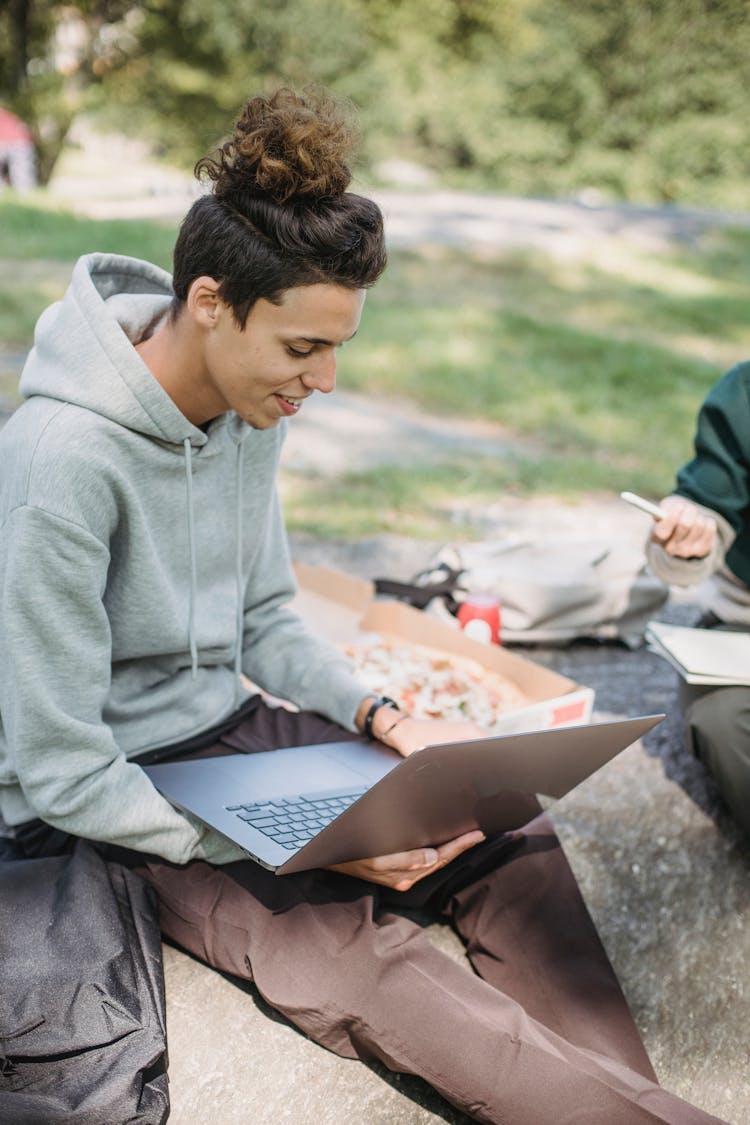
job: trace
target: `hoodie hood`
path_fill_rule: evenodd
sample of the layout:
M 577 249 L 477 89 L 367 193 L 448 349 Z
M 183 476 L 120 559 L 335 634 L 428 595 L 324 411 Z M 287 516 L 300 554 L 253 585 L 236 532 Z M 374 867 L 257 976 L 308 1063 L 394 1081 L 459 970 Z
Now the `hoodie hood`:
M 94 253 L 78 259 L 65 297 L 45 310 L 37 324 L 34 343 L 21 377 L 20 389 L 25 398 L 40 395 L 88 409 L 126 428 L 155 439 L 181 445 L 187 437 L 193 447 L 205 444 L 206 434 L 187 420 L 150 372 L 133 345 L 150 335 L 168 312 L 174 295 L 170 274 L 150 263 L 119 255 Z M 235 425 L 244 430 L 244 424 L 237 419 Z
M 94 253 L 78 259 L 65 297 L 45 310 L 37 324 L 34 345 L 21 376 L 20 389 L 26 398 L 39 396 L 85 409 L 136 434 L 176 447 L 184 458 L 184 475 L 188 536 L 186 563 L 190 577 L 188 629 L 192 677 L 197 676 L 198 658 L 195 621 L 197 596 L 196 525 L 194 498 L 192 451 L 204 449 L 208 456 L 220 452 L 226 437 L 237 447 L 234 462 L 237 501 L 235 519 L 238 560 L 242 550 L 242 440 L 251 429 L 233 414 L 216 419 L 205 432 L 187 419 L 152 374 L 133 346 L 154 332 L 171 307 L 173 292 L 170 274 L 147 262 L 119 255 Z M 240 613 L 237 618 L 234 667 L 239 692 L 241 661 L 242 625 Z M 237 599 L 241 605 L 241 575 L 238 562 Z

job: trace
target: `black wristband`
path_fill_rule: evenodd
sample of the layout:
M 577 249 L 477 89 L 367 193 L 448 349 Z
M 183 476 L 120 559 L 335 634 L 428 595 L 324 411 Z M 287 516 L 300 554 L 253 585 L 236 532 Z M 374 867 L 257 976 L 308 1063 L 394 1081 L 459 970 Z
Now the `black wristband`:
M 364 719 L 363 728 L 363 732 L 368 740 L 375 740 L 375 736 L 373 732 L 373 723 L 375 714 L 381 707 L 388 707 L 396 711 L 400 711 L 398 704 L 391 697 L 382 696 L 376 698 L 368 710 Z

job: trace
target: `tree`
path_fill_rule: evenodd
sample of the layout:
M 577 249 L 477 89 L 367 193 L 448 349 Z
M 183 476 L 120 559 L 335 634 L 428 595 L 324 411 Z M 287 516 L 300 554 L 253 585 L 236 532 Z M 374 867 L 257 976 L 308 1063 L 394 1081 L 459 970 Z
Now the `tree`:
M 598 186 L 624 197 L 746 204 L 746 185 L 750 167 L 750 121 L 746 109 L 746 92 L 750 83 L 750 5 L 747 0 L 617 0 L 547 0 L 532 15 L 538 34 L 537 44 L 508 78 L 513 114 L 552 126 L 568 148 L 566 163 L 547 168 L 554 189 Z
M 103 81 L 109 73 L 122 64 L 137 42 L 130 27 L 140 15 L 141 5 L 133 0 L 77 0 L 63 4 L 45 0 L 8 0 L 8 4 L 0 13 L 0 98 L 25 121 L 33 137 L 37 159 L 37 172 L 41 184 L 47 183 L 75 116 L 85 107 L 90 89 Z
M 612 196 L 746 206 L 746 186 L 750 170 L 750 119 L 744 107 L 750 81 L 750 0 L 489 0 L 227 0 L 211 5 L 199 0 L 7 0 L 0 16 L 0 96 L 29 122 L 37 144 L 42 180 L 48 177 L 75 113 L 94 106 L 111 127 L 151 139 L 161 153 L 189 165 L 220 140 L 248 95 L 286 83 L 297 88 L 317 82 L 354 101 L 360 112 L 367 160 L 373 165 L 387 154 L 414 159 L 454 182 L 528 194 L 565 194 L 592 187 Z
M 164 151 L 192 161 L 219 138 L 248 94 L 284 83 L 300 88 L 310 83 L 322 84 L 354 102 L 359 110 L 366 152 L 371 161 L 395 151 L 438 166 L 455 163 L 477 164 L 475 146 L 484 143 L 486 127 L 504 98 L 500 61 L 523 38 L 527 12 L 538 0 L 382 0 L 232 0 L 211 6 L 199 0 L 150 0 L 139 29 L 140 49 L 116 75 L 118 110 L 126 106 L 129 123 L 156 136 Z

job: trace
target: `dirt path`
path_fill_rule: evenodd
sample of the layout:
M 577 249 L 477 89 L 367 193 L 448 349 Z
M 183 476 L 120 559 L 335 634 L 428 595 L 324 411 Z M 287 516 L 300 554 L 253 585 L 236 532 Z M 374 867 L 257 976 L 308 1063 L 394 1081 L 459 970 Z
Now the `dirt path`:
M 681 207 L 527 198 L 458 191 L 405 191 L 393 189 L 370 189 L 364 184 L 357 189 L 375 198 L 384 212 L 388 242 L 394 246 L 411 246 L 434 243 L 487 251 L 530 246 L 554 255 L 575 256 L 588 254 L 594 245 L 623 239 L 634 245 L 658 251 L 676 243 L 692 243 L 711 227 L 750 227 L 750 214 Z M 90 177 L 62 176 L 51 184 L 50 196 L 93 218 L 145 218 L 180 219 L 197 196 L 197 186 L 191 178 L 172 174 L 167 179 L 162 171 L 145 169 L 137 180 L 115 183 L 103 178 L 98 189 Z
M 691 243 L 711 227 L 750 226 L 750 215 L 697 209 L 600 203 L 593 204 L 572 200 L 535 199 L 462 192 L 433 192 L 422 194 L 391 191 L 373 192 L 384 212 L 390 241 L 396 246 L 433 242 L 493 249 L 531 246 L 552 254 L 579 255 L 589 252 L 594 243 L 619 239 L 654 250 L 666 248 L 675 243 Z
M 613 203 L 606 203 L 595 191 L 583 192 L 577 199 L 526 198 L 478 192 L 388 187 L 371 190 L 365 182 L 354 188 L 377 199 L 385 214 L 388 239 L 393 246 L 434 242 L 487 250 L 530 245 L 553 254 L 583 253 L 595 242 L 621 239 L 655 248 L 678 242 L 691 242 L 710 226 L 750 226 L 750 214 L 730 213 L 706 209 Z M 75 126 L 74 141 L 57 166 L 48 192 L 54 200 L 96 218 L 160 217 L 171 220 L 180 219 L 201 189 L 191 174 L 159 163 L 150 157 L 146 145 L 134 139 L 95 133 L 82 121 Z

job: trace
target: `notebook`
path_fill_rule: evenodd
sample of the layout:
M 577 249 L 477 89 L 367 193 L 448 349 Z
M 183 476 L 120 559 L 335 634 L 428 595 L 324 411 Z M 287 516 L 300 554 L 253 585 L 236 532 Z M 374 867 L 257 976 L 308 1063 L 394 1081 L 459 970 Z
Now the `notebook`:
M 646 639 L 651 649 L 668 660 L 688 683 L 709 686 L 750 686 L 750 632 L 680 626 L 651 621 L 646 630 Z
M 285 748 L 272 751 L 162 763 L 143 767 L 159 791 L 176 806 L 194 815 L 239 845 L 253 859 L 278 875 L 437 844 L 479 827 L 488 835 L 521 827 L 538 813 L 537 796 L 556 801 L 663 719 L 660 714 L 428 746 L 405 759 L 378 742 L 349 741 Z

